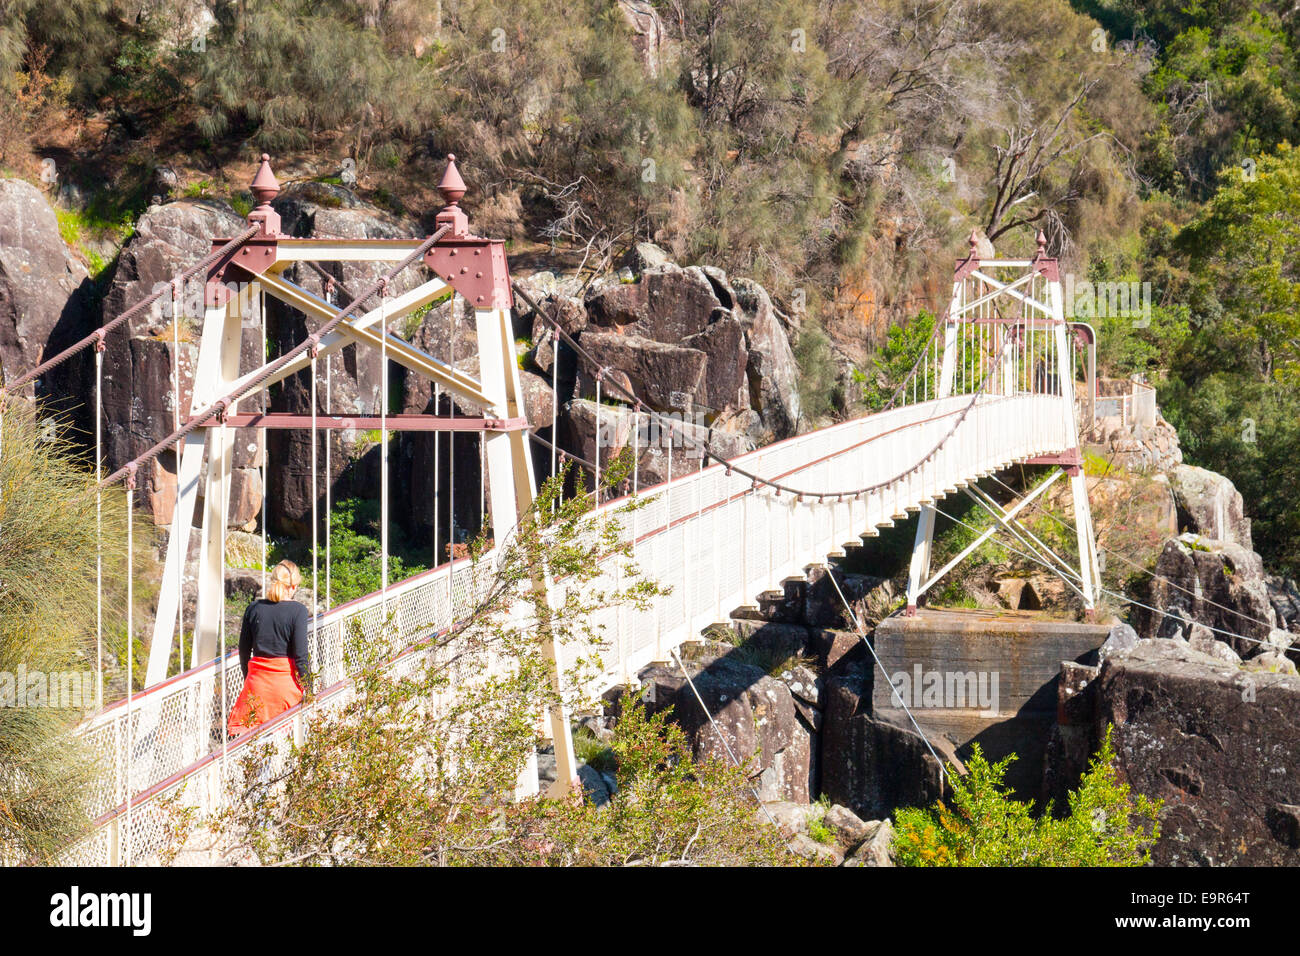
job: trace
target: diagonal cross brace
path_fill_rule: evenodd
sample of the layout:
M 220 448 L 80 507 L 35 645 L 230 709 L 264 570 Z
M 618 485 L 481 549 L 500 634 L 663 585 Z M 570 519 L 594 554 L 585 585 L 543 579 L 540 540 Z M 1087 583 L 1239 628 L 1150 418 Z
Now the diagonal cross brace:
M 939 580 L 994 534 L 997 529 L 996 525 L 987 529 L 920 587 L 917 596 L 926 592 Z M 1011 519 L 1038 497 L 1064 472 L 1058 470 L 1023 499 L 1009 512 L 1003 513 L 1007 519 Z M 992 514 L 996 522 L 1002 523 L 1003 519 L 996 514 Z M 976 497 L 976 502 L 987 509 L 987 505 Z M 970 494 L 970 487 L 965 490 Z
M 321 337 L 317 351 L 318 357 L 330 354 L 355 341 L 377 350 L 385 344 L 390 359 L 430 379 L 452 394 L 482 407 L 492 405 L 491 401 L 475 378 L 424 352 L 397 336 L 371 328 L 381 319 L 381 309 L 376 309 L 338 326 L 334 332 Z M 320 319 L 329 319 L 337 312 L 325 300 L 274 273 L 267 273 L 258 278 L 266 291 L 293 308 Z M 434 279 L 392 300 L 382 311 L 384 317 L 391 319 L 408 313 L 434 300 L 447 291 L 447 286 L 441 279 Z M 305 353 L 276 372 L 265 384 L 271 384 L 307 368 L 311 360 Z M 231 390 L 236 392 L 244 381 L 255 379 L 258 373 L 254 371 L 240 379 Z

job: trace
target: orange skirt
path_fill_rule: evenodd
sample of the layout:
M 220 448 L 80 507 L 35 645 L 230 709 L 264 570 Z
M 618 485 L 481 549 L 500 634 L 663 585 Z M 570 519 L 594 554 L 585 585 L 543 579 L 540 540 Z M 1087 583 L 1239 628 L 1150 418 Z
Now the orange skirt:
M 238 737 L 281 714 L 301 702 L 303 691 L 296 676 L 293 662 L 288 658 L 252 657 L 249 661 L 248 672 L 243 688 L 229 715 L 227 729 L 231 737 Z

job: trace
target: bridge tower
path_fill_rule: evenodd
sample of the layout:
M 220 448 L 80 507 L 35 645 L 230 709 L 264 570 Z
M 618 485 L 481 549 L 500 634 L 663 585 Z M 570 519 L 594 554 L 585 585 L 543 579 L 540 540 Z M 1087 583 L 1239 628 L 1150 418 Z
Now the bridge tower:
M 972 482 L 961 489 L 992 517 L 994 524 L 937 572 L 932 572 L 932 548 L 937 512 L 933 501 L 921 505 L 909 571 L 906 614 L 914 615 L 921 597 L 948 572 L 999 529 L 1007 533 L 1020 549 L 1057 574 L 1081 599 L 1087 615 L 1092 617 L 1102 582 L 1084 474 L 1075 399 L 1075 340 L 1095 349 L 1095 338 L 1087 324 L 1067 322 L 1058 260 L 1047 256 L 1045 235 L 1037 234 L 1037 251 L 1032 259 L 980 258 L 978 233 L 971 233 L 969 256 L 956 264 L 950 306 L 940 321 L 941 346 L 936 337 L 933 392 L 939 400 L 965 392 L 981 403 L 1017 395 L 1059 396 L 1059 411 L 1068 440 L 1065 452 L 1026 455 L 1022 463 L 1057 466 L 1048 478 L 1007 509 Z M 1077 541 L 1076 561 L 1057 554 L 1017 519 L 1017 515 L 1064 475 L 1069 479 Z M 1089 357 L 1086 380 L 1089 398 L 1095 393 L 1095 357 Z
M 181 581 L 196 507 L 200 508 L 196 623 L 189 667 L 216 660 L 225 606 L 223 547 L 229 505 L 235 428 L 306 428 L 317 429 L 367 430 L 477 431 L 482 435 L 489 513 L 499 542 L 534 503 L 536 485 L 510 317 L 513 296 L 503 241 L 474 236 L 459 202 L 467 190 L 451 155 L 438 188 L 445 204 L 436 217 L 436 233 L 429 239 L 303 239 L 282 234 L 280 217 L 270 205 L 280 188 L 265 154 L 250 188 L 258 204 L 246 218 L 259 232 L 210 268 L 204 290 L 204 314 L 189 412 L 196 427 L 184 437 L 177 466 L 177 519 L 166 546 L 163 582 Z M 310 415 L 240 412 L 264 388 L 306 370 L 349 345 L 381 353 L 384 370 L 391 361 L 437 384 L 446 395 L 481 408 L 483 417 L 386 414 L 376 417 Z M 476 377 L 386 331 L 392 322 L 447 297 L 449 291 L 473 308 L 480 374 Z M 346 262 L 394 264 L 408 262 L 423 265 L 433 275 L 402 294 L 390 294 L 385 280 L 340 321 L 340 308 L 284 275 L 288 268 L 301 263 L 328 277 L 321 265 Z M 261 323 L 263 296 L 269 296 L 304 314 L 318 330 L 309 337 L 309 347 L 286 362 L 284 356 L 248 372 L 240 373 L 241 331 L 252 309 Z M 166 680 L 182 589 L 164 584 L 160 590 L 145 687 Z M 545 715 L 557 757 L 557 791 L 567 791 L 577 776 L 567 712 L 555 705 Z M 556 688 L 559 680 L 553 644 L 543 640 Z M 520 788 L 535 793 L 537 782 L 535 760 Z M 221 410 L 215 418 L 201 418 L 195 414 L 216 404 Z M 531 582 L 551 594 L 549 580 Z M 226 239 L 213 239 L 214 251 L 227 243 Z

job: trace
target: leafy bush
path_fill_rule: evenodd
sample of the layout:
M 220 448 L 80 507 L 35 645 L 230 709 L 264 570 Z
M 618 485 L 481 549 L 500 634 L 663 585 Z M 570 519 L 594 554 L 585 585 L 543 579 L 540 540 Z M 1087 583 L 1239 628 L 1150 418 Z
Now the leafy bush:
M 953 793 L 950 805 L 939 800 L 931 809 L 910 808 L 898 811 L 894 849 L 898 865 L 919 866 L 1135 866 L 1149 863 L 1151 849 L 1160 834 L 1158 818 L 1162 803 L 1140 795 L 1133 799 L 1128 785 L 1119 781 L 1114 765 L 1115 756 L 1109 726 L 1101 747 L 1081 779 L 1079 788 L 1068 795 L 1068 815 L 1053 817 L 1051 804 L 1042 814 L 1034 814 L 1032 803 L 1015 800 L 1004 783 L 1005 769 L 1015 758 L 1014 754 L 990 764 L 975 743 L 965 778 L 951 774 Z
M 474 614 L 428 641 L 430 653 L 399 677 L 385 667 L 394 646 L 353 634 L 347 657 L 356 670 L 355 697 L 313 718 L 311 731 L 273 776 L 259 744 L 242 761 L 243 775 L 213 826 L 236 852 L 251 851 L 262 863 L 490 865 L 515 864 L 643 865 L 773 863 L 791 860 L 777 830 L 759 821 L 745 771 L 716 760 L 696 761 L 684 733 L 661 714 L 651 717 L 630 693 L 608 748 L 581 734 L 577 745 L 617 773 L 618 793 L 610 805 L 598 808 L 580 798 L 514 800 L 513 791 L 537 738 L 537 714 L 560 701 L 577 706 L 583 679 L 595 662 L 582 653 L 572 669 L 555 676 L 538 635 L 597 649 L 605 638 L 591 622 L 594 609 L 622 605 L 640 608 L 663 590 L 640 575 L 619 535 L 617 515 L 592 523 L 586 496 L 560 500 L 567 473 L 548 480 L 519 534 L 499 546 Z M 562 606 L 553 609 L 527 582 L 562 577 L 571 584 Z M 601 558 L 624 561 L 621 587 L 608 591 L 598 579 Z M 178 818 L 174 839 L 184 842 L 188 822 Z
M 330 528 L 331 598 L 336 605 L 379 590 L 382 585 L 381 543 L 379 526 L 380 502 L 369 499 L 349 498 L 333 503 Z M 388 567 L 390 583 L 400 581 L 429 567 L 409 544 L 400 527 L 394 524 L 390 529 Z M 318 545 L 318 563 L 322 577 L 325 572 L 325 547 L 323 542 Z

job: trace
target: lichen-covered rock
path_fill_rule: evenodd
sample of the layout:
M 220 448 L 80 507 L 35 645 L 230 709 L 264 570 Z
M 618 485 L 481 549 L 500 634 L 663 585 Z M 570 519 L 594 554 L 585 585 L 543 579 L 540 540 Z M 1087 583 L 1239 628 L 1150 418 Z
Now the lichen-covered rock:
M 1169 641 L 1143 641 L 1130 651 L 1106 661 L 1096 682 L 1095 740 L 1111 724 L 1120 776 L 1138 792 L 1164 801 L 1160 838 L 1152 853 L 1157 865 L 1298 865 L 1300 856 L 1288 808 L 1300 804 L 1300 679 L 1289 674 L 1250 672 Z
M 707 406 L 705 399 L 706 372 L 709 365 L 709 356 L 702 349 L 664 343 L 636 335 L 589 331 L 582 336 L 581 345 L 601 367 L 616 370 L 623 373 L 636 396 L 655 410 L 668 412 L 677 411 L 692 412 L 699 405 Z M 579 376 L 581 395 L 595 395 L 595 381 L 589 370 L 583 369 Z M 625 396 L 607 389 L 603 397 L 625 400 Z
M 858 847 L 873 835 L 876 828 L 862 819 L 850 809 L 838 804 L 832 804 L 822 817 L 822 821 L 834 834 L 839 845 L 851 851 Z
M 1229 664 L 1236 665 L 1241 663 L 1241 658 L 1225 643 L 1219 640 L 1215 634 L 1206 626 L 1194 623 L 1190 627 L 1187 638 L 1188 646 L 1193 650 L 1216 658 Z
M 799 722 L 789 688 L 756 666 L 736 660 L 728 649 L 698 651 L 684 657 L 684 663 L 708 712 L 703 711 L 683 673 L 677 666 L 653 665 L 639 674 L 648 713 L 671 712 L 671 720 L 685 731 L 697 758 L 730 761 L 733 753 L 741 762 L 754 758 L 753 782 L 761 800 L 787 800 L 805 804 L 810 800 L 811 750 L 810 732 Z
M 1139 640 L 1138 634 L 1130 625 L 1121 622 L 1112 627 L 1106 640 L 1098 650 L 1099 658 L 1103 661 L 1113 655 L 1126 652 L 1136 646 Z
M 1300 591 L 1293 580 L 1277 576 L 1269 576 L 1266 580 L 1270 601 L 1274 610 L 1278 626 L 1294 632 L 1300 632 Z
M 1243 499 L 1231 481 L 1223 475 L 1196 466 L 1181 464 L 1168 471 L 1171 486 L 1178 506 L 1180 522 L 1185 528 L 1209 538 L 1239 545 L 1248 550 L 1253 550 L 1250 519 L 1245 515 Z
M 893 847 L 895 832 L 890 819 L 868 822 L 868 827 L 874 827 L 873 832 L 845 862 L 844 866 L 885 867 L 892 867 L 896 865 L 893 856 Z
M 1144 612 L 1139 629 L 1143 636 L 1184 636 L 1191 623 L 1198 622 L 1214 628 L 1240 657 L 1247 658 L 1258 652 L 1260 642 L 1266 641 L 1276 623 L 1261 559 L 1258 554 L 1232 542 L 1219 542 L 1189 533 L 1166 542 L 1156 563 L 1151 589 L 1152 605 L 1162 613 Z
M 56 213 L 36 187 L 19 180 L 0 180 L 0 381 L 10 383 L 91 332 L 98 322 L 87 271 L 61 240 Z M 87 350 L 26 387 L 22 394 L 40 399 L 57 412 L 69 416 L 84 434 L 92 425 L 93 353 Z
M 798 387 L 799 371 L 789 339 L 777 316 L 777 312 L 767 292 L 753 280 L 741 278 L 733 281 L 740 321 L 745 330 L 748 355 L 746 369 L 751 395 L 751 405 L 760 415 L 764 424 L 775 440 L 794 435 L 800 421 L 801 411 Z
M 668 343 L 675 343 L 704 329 L 717 313 L 726 311 L 706 273 L 697 267 L 684 269 L 672 263 L 666 263 L 645 272 L 638 282 L 623 282 L 613 277 L 595 283 L 585 296 L 584 303 L 589 320 L 593 325 Z

